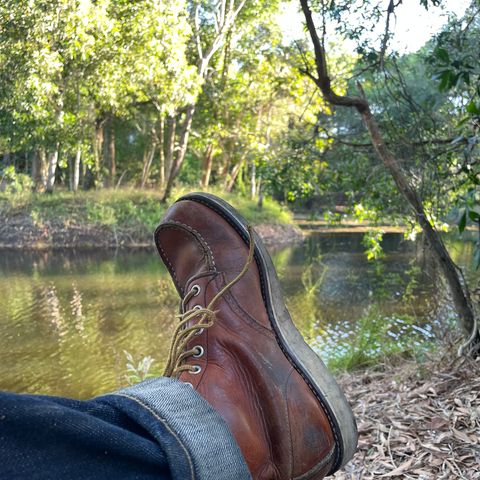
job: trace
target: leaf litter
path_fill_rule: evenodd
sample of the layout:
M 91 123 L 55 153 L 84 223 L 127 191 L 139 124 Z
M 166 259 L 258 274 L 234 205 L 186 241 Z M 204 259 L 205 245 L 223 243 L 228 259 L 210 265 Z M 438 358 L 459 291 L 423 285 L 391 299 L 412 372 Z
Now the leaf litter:
M 398 479 L 439 480 L 461 479 L 470 480 L 480 480 L 480 359 L 475 360 L 463 357 L 450 361 L 444 353 L 444 357 L 422 363 L 402 360 L 400 365 L 381 365 L 374 369 L 342 374 L 339 381 L 351 404 L 356 417 L 359 434 L 358 448 L 353 460 L 332 477 L 338 480 Z

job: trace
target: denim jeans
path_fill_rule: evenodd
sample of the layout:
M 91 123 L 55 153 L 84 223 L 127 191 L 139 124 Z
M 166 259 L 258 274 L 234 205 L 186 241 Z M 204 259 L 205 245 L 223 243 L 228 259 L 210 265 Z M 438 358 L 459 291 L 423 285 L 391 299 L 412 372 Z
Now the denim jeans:
M 56 397 L 18 394 L 0 392 L 0 480 L 24 479 L 31 480 L 129 479 L 220 480 L 242 480 L 251 478 L 240 450 L 225 422 L 203 398 L 188 385 L 168 378 L 156 378 L 116 392 L 85 401 Z

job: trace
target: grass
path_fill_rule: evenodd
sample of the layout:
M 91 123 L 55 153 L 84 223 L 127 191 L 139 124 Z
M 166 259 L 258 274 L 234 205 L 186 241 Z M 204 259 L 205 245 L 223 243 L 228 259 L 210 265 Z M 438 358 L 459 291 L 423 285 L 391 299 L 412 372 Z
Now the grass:
M 419 326 L 413 317 L 406 315 L 381 315 L 377 308 L 373 307 L 353 325 L 339 323 L 326 335 L 327 341 L 324 346 L 321 341 L 315 347 L 320 351 L 327 361 L 328 367 L 335 371 L 349 371 L 373 366 L 386 361 L 392 362 L 396 358 L 414 358 L 421 361 L 425 354 L 434 350 L 438 343 L 430 325 Z
M 155 191 L 147 190 L 126 189 L 112 190 L 101 189 L 95 191 L 79 192 L 75 194 L 70 192 L 60 191 L 50 195 L 33 193 L 13 194 L 0 193 L 0 215 L 28 214 L 36 225 L 41 225 L 45 222 L 61 222 L 66 225 L 72 224 L 79 225 L 99 225 L 117 229 L 127 228 L 148 232 L 152 232 L 162 217 L 168 205 L 161 203 L 161 194 Z M 262 209 L 259 209 L 255 201 L 233 194 L 227 194 L 213 188 L 210 192 L 220 196 L 232 204 L 243 215 L 254 224 L 264 223 L 281 224 L 293 223 L 293 217 L 291 213 L 274 200 L 265 199 Z M 180 188 L 173 192 L 172 201 L 191 190 Z

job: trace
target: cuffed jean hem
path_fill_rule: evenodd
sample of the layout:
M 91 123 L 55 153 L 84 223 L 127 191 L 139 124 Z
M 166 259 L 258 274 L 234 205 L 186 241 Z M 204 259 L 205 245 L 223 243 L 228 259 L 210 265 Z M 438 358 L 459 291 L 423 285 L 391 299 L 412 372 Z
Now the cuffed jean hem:
M 241 452 L 227 425 L 218 413 L 190 385 L 168 378 L 162 377 L 150 380 L 105 396 L 97 397 L 97 401 L 105 400 L 110 404 L 132 418 L 160 443 L 168 459 L 168 463 L 174 479 L 197 480 L 250 480 L 251 476 Z

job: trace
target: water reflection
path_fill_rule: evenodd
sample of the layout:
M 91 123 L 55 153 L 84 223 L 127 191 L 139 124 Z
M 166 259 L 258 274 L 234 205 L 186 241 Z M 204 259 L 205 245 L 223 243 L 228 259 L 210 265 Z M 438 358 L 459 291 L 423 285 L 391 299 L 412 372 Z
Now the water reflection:
M 165 269 L 153 250 L 121 251 L 69 250 L 38 252 L 0 252 L 0 389 L 21 392 L 65 395 L 80 398 L 86 398 L 126 385 L 126 350 L 135 360 L 153 356 L 153 372 L 160 373 L 167 354 L 170 336 L 174 328 L 178 302 L 177 295 Z M 360 234 L 311 235 L 304 245 L 271 250 L 273 255 L 292 315 L 301 331 L 313 345 L 328 354 L 332 348 L 339 348 L 348 336 L 355 334 L 354 324 L 374 308 L 376 317 L 395 316 L 399 333 L 409 326 L 402 325 L 402 316 L 418 318 L 420 329 L 423 320 L 431 316 L 438 317 L 438 303 L 435 298 L 436 272 L 423 256 L 419 245 L 403 241 L 401 234 L 386 235 L 384 241 L 385 259 L 377 264 L 366 262 Z M 450 243 L 455 260 L 466 265 L 471 257 L 473 241 L 451 239 Z

